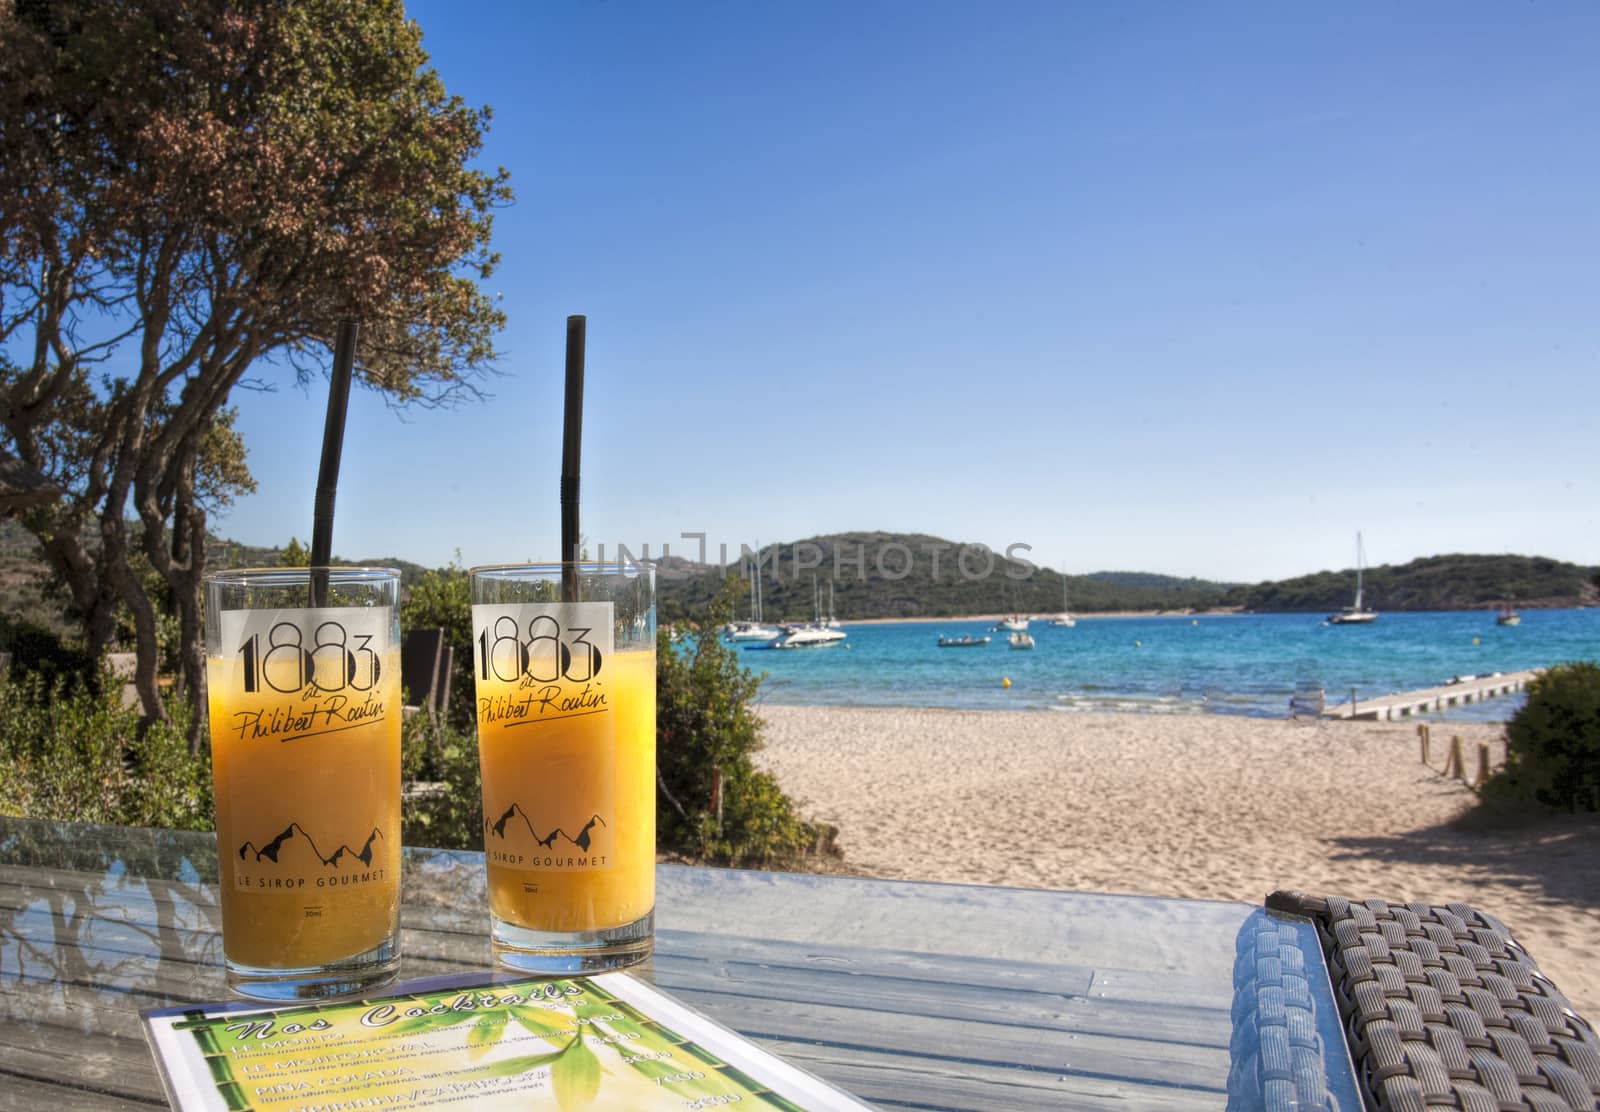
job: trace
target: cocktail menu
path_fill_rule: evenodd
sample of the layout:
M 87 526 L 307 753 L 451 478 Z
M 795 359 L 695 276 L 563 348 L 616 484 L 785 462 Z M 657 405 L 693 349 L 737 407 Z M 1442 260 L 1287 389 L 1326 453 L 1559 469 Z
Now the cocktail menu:
M 869 1107 L 690 1009 L 631 975 L 615 973 L 570 980 L 518 979 L 481 973 L 408 982 L 377 996 L 307 1005 L 267 1007 L 236 1003 L 149 1010 L 143 1016 L 169 1098 L 175 1109 L 238 1112 L 342 1112 L 447 1108 L 553 1110 L 719 1109 L 857 1110 Z

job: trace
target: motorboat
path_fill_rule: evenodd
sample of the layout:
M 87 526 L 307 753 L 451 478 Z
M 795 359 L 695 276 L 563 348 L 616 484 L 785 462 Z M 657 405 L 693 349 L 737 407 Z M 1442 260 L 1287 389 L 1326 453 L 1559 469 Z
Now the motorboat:
M 842 630 L 831 626 L 822 618 L 821 609 L 820 590 L 815 577 L 813 577 L 814 619 L 811 623 L 785 625 L 780 633 L 768 642 L 766 647 L 770 649 L 789 649 L 830 647 L 843 641 L 848 635 Z
M 989 644 L 991 639 L 987 636 L 975 637 L 968 635 L 957 637 L 940 636 L 937 641 L 938 647 L 945 648 L 970 647 L 976 647 Z
M 1520 614 L 1507 602 L 1501 608 L 1496 618 L 1496 624 L 1503 626 L 1519 626 L 1521 618 Z
M 779 635 L 767 643 L 766 648 L 773 649 L 791 649 L 832 647 L 846 639 L 847 635 L 843 630 L 832 629 L 818 623 L 810 623 L 802 625 L 790 625 L 784 627 Z
M 1357 532 L 1357 582 L 1353 603 L 1337 613 L 1329 615 L 1326 620 L 1328 625 L 1339 625 L 1369 624 L 1376 621 L 1378 614 L 1363 607 L 1363 586 L 1365 558 L 1361 534 Z
M 1035 648 L 1035 640 L 1031 635 L 1025 632 L 1014 632 L 1009 635 L 1008 641 L 1011 649 L 1018 650 L 1031 650 Z

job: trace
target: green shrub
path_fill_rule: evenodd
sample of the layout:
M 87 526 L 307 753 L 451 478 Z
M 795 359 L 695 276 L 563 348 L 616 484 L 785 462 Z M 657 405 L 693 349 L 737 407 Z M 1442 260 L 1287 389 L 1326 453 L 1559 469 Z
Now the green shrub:
M 0 682 L 0 813 L 42 819 L 200 830 L 213 828 L 209 749 L 191 755 L 186 739 L 187 713 L 175 704 L 171 723 L 154 723 L 140 735 L 138 707 L 122 708 L 117 697 L 118 685 L 104 678 L 100 695 L 81 682 L 59 678 L 48 682 L 38 673 Z
M 70 645 L 60 635 L 41 624 L 0 615 L 0 652 L 9 652 L 12 657 L 10 668 L 14 676 L 37 675 L 48 683 L 59 680 L 77 683 L 91 679 L 94 670 L 88 655 L 80 648 Z
M 453 563 L 445 568 L 426 570 L 410 589 L 399 610 L 403 630 L 442 628 L 448 645 L 453 648 L 451 690 L 448 719 L 455 728 L 471 733 L 476 727 L 470 585 L 467 571 Z
M 1484 785 L 1484 799 L 1490 803 L 1535 804 L 1567 810 L 1600 811 L 1600 665 L 1588 661 L 1554 666 L 1529 682 L 1527 700 L 1507 725 L 1507 764 Z
M 412 715 L 403 728 L 402 747 L 403 781 L 424 787 L 402 807 L 403 841 L 405 845 L 482 851 L 483 845 L 483 824 L 481 786 L 475 730 L 462 730 L 445 722 L 433 723 L 424 712 Z
M 752 756 L 761 748 L 761 723 L 752 710 L 761 678 L 740 666 L 735 653 L 720 641 L 719 630 L 730 616 L 736 583 L 731 583 L 699 623 L 690 623 L 686 641 L 674 646 L 665 630 L 659 634 L 657 684 L 658 848 L 730 864 L 779 862 L 802 855 L 823 842 L 831 848 L 832 831 L 807 824 L 770 774 L 756 768 Z
M 481 851 L 483 847 L 482 797 L 477 748 L 470 587 L 467 571 L 453 563 L 442 569 L 427 569 L 409 589 L 399 611 L 403 630 L 441 628 L 452 653 L 450 706 L 444 720 L 435 723 L 424 713 L 414 714 L 403 728 L 403 780 L 426 786 L 403 806 L 403 841 L 408 845 Z

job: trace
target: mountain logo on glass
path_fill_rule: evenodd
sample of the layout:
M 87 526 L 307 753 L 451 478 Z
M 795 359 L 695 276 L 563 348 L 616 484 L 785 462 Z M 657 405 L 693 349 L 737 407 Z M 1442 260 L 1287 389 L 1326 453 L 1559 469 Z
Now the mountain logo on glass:
M 519 804 L 514 801 L 498 819 L 489 825 L 489 829 L 497 838 L 508 839 L 507 828 L 514 818 L 519 819 L 536 842 L 544 849 L 552 849 L 558 837 L 586 854 L 592 845 L 591 832 L 597 824 L 604 829 L 608 826 L 596 812 L 574 837 L 558 826 L 542 837 L 538 832 L 529 817 Z
M 239 847 L 238 854 L 241 861 L 284 863 L 279 859 L 294 854 L 295 848 L 303 844 L 324 867 L 337 867 L 348 858 L 360 861 L 363 866 L 371 866 L 374 853 L 374 843 L 382 838 L 380 830 L 374 827 L 359 851 L 351 849 L 348 843 L 342 843 L 330 854 L 324 855 L 310 834 L 296 822 L 291 822 L 281 833 L 258 848 L 248 839 Z

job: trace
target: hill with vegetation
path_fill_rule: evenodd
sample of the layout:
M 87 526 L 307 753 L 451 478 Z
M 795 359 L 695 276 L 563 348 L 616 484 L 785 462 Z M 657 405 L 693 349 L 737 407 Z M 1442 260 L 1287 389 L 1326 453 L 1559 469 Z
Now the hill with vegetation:
M 232 568 L 277 567 L 282 562 L 285 546 L 253 546 L 212 536 L 208 543 L 208 569 L 215 570 Z M 330 563 L 341 565 L 397 568 L 401 573 L 402 586 L 409 589 L 428 569 L 422 565 L 393 556 L 372 557 L 353 559 L 334 553 Z M 309 537 L 300 543 L 309 546 Z
M 1228 585 L 1189 577 L 1179 577 L 1154 573 L 1122 571 L 1100 571 L 1086 574 L 1086 579 L 1116 587 L 1141 588 L 1163 591 L 1186 590 L 1209 592 L 1218 589 L 1227 589 Z
M 813 581 L 817 584 L 822 610 L 828 609 L 831 582 L 834 613 L 842 619 L 948 617 L 1009 612 L 1056 613 L 1063 608 L 1063 577 L 1057 570 L 1030 565 L 1020 550 L 1012 560 L 977 543 L 954 542 L 928 535 L 856 532 L 827 535 L 761 549 L 763 611 L 768 622 L 810 620 L 814 612 Z M 1237 585 L 1140 573 L 1103 572 L 1065 577 L 1067 607 L 1074 612 L 1205 609 L 1224 605 L 1222 600 Z M 660 619 L 669 622 L 704 608 L 730 574 L 748 579 L 748 557 L 743 572 L 738 561 L 724 567 L 682 565 L 659 578 Z
M 1365 570 L 1364 603 L 1379 611 L 1474 609 L 1493 607 L 1508 601 L 1520 609 L 1600 605 L 1600 585 L 1596 584 L 1597 569 L 1541 557 L 1510 555 L 1487 556 L 1454 554 L 1420 558 L 1399 566 L 1383 565 Z M 1352 602 L 1356 581 L 1354 568 L 1237 588 L 1225 597 L 1226 604 L 1256 611 L 1334 611 Z
M 828 609 L 828 585 L 832 581 L 835 614 L 843 620 L 961 616 L 1010 612 L 1046 614 L 1062 610 L 1063 576 L 1056 569 L 1029 566 L 996 552 L 987 576 L 976 574 L 987 566 L 986 548 L 925 535 L 858 532 L 815 537 L 762 549 L 764 615 L 768 622 L 807 620 L 813 616 L 813 575 L 820 589 L 822 610 Z M 1600 569 L 1540 557 L 1444 555 L 1366 569 L 1365 600 L 1373 608 L 1392 611 L 1487 608 L 1509 600 L 1521 609 L 1600 605 Z M 1352 568 L 1251 585 L 1128 571 L 1105 571 L 1065 576 L 1067 607 L 1074 613 L 1129 611 L 1172 612 L 1222 610 L 1333 612 L 1351 602 L 1357 573 Z M 730 574 L 748 579 L 748 558 L 744 568 L 737 562 L 721 567 L 679 563 L 659 584 L 660 617 L 665 623 L 701 609 Z
M 66 637 L 77 636 L 77 627 L 66 617 L 69 599 L 44 560 L 37 539 L 15 520 L 0 519 L 0 615 L 7 624 L 25 624 L 41 627 Z M 247 545 L 213 536 L 208 543 L 208 563 L 212 570 L 235 567 L 274 567 L 280 564 L 284 548 Z M 334 563 L 397 567 L 402 573 L 402 586 L 411 587 L 426 570 L 422 565 L 390 556 L 356 560 L 335 556 Z
M 17 624 L 37 626 L 63 636 L 72 634 L 75 630 L 65 617 L 66 598 L 43 559 L 38 541 L 18 523 L 9 519 L 0 519 L 0 621 L 6 625 Z

